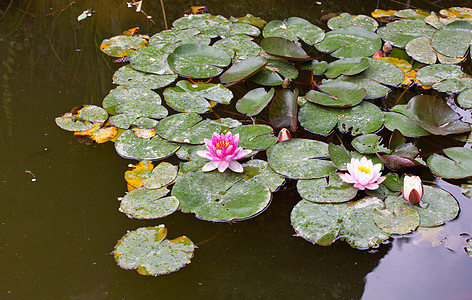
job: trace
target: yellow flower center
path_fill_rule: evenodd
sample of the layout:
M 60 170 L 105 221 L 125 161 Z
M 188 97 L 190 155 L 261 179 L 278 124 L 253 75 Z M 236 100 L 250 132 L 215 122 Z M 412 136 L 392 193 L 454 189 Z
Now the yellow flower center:
M 221 142 L 217 142 L 215 146 L 217 149 L 221 149 L 225 148 L 229 146 L 229 142 L 227 141 L 219 141 Z
M 365 166 L 360 166 L 359 165 L 358 170 L 367 174 L 370 174 L 371 173 L 371 169 Z

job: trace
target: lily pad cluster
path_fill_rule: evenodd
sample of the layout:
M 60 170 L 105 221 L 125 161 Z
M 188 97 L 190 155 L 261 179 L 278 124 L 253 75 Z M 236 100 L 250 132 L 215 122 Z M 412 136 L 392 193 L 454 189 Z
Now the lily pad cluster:
M 120 200 L 119 210 L 131 218 L 146 219 L 162 218 L 178 210 L 212 222 L 242 221 L 260 214 L 270 205 L 272 197 L 287 179 L 295 184 L 302 200 L 293 208 L 290 218 L 296 234 L 316 244 L 327 246 L 340 239 L 359 249 L 378 246 L 394 234 L 407 234 L 419 228 L 439 226 L 457 217 L 459 210 L 458 202 L 447 192 L 433 185 L 425 185 L 423 198 L 419 204 L 411 204 L 400 197 L 404 175 L 428 168 L 434 176 L 446 179 L 472 178 L 471 149 L 458 145 L 443 147 L 435 153 L 422 153 L 417 138 L 433 138 L 439 136 L 470 141 L 471 124 L 462 118 L 452 101 L 467 111 L 472 107 L 472 77 L 459 65 L 471 51 L 472 31 L 469 9 L 456 7 L 439 13 L 414 10 L 388 11 L 377 10 L 369 16 L 344 13 L 330 19 L 325 26 L 296 17 L 267 22 L 251 15 L 239 18 L 202 14 L 185 16 L 174 21 L 173 28 L 155 34 L 148 39 L 135 36 L 118 36 L 104 40 L 100 48 L 106 55 L 126 58 L 130 62 L 116 69 L 112 80 L 117 86 L 104 97 L 102 106 L 83 105 L 55 119 L 59 127 L 73 132 L 78 140 L 87 144 L 112 141 L 119 156 L 138 161 L 125 175 L 129 190 Z M 164 226 L 141 228 L 127 234 L 117 245 L 114 252 L 118 264 L 124 268 L 137 268 L 140 274 L 155 275 L 171 272 L 185 265 L 192 256 L 193 244 L 186 236 L 170 241 L 165 239 Z M 252 151 L 242 160 L 243 173 L 200 170 L 209 161 L 197 154 L 214 133 L 226 133 L 239 134 L 239 146 Z M 385 180 L 377 190 L 360 191 L 339 178 L 351 160 L 364 157 L 381 166 Z M 403 94 L 393 103 L 390 95 L 403 90 Z M 292 132 L 292 140 L 287 136 L 287 128 Z

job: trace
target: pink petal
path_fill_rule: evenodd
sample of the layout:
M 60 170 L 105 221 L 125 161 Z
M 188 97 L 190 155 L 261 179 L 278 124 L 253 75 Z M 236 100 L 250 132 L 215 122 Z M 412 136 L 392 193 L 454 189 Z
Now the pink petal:
M 203 150 L 199 150 L 195 153 L 200 156 L 207 159 L 212 160 L 214 159 L 214 157 L 209 151 Z
M 355 181 L 354 178 L 349 174 L 338 174 L 341 179 L 345 182 L 350 183 L 357 183 L 356 179 Z
M 375 190 L 379 188 L 379 184 L 375 183 L 370 183 L 366 185 L 365 184 L 365 188 L 369 189 L 370 190 Z
M 243 172 L 243 168 L 241 164 L 238 162 L 234 160 L 230 162 L 229 163 L 229 168 L 233 171 L 238 173 L 242 173 Z
M 225 161 L 221 161 L 219 162 L 218 163 L 218 170 L 219 172 L 223 172 L 228 168 L 229 164 L 229 162 Z
M 365 188 L 365 186 L 359 183 L 355 183 L 354 186 L 356 188 L 360 190 L 364 190 Z
M 205 172 L 211 171 L 217 168 L 218 166 L 218 162 L 212 161 L 208 163 L 202 167 L 202 171 Z

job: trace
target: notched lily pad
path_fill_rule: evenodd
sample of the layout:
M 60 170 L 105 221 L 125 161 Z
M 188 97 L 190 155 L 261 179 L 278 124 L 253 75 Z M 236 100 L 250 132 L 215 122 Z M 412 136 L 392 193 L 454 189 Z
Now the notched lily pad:
M 306 44 L 313 45 L 323 40 L 325 35 L 323 30 L 304 19 L 296 17 L 291 17 L 287 19 L 282 21 L 278 20 L 274 20 L 270 22 L 264 27 L 263 34 L 264 38 L 273 37 L 278 37 L 287 39 L 291 41 L 296 42 L 300 39 L 304 41 Z
M 152 219 L 161 218 L 171 214 L 176 211 L 179 205 L 179 201 L 173 196 L 167 197 L 163 197 L 168 194 L 169 190 L 165 188 L 153 189 L 148 189 L 141 187 L 128 192 L 121 200 L 119 211 L 125 213 L 129 218 L 144 219 Z
M 381 137 L 375 134 L 364 134 L 366 135 L 361 135 L 357 137 L 352 140 L 352 145 L 359 153 L 364 154 L 372 154 L 380 152 L 385 153 L 389 153 L 392 151 L 391 150 L 380 144 L 381 140 Z
M 252 90 L 245 94 L 242 98 L 237 101 L 236 106 L 236 110 L 241 113 L 250 116 L 254 116 L 260 113 L 272 99 L 274 95 L 274 88 L 271 88 L 267 93 L 264 88 L 257 88 Z
M 260 44 L 263 49 L 269 54 L 278 57 L 284 58 L 290 60 L 303 61 L 312 60 L 303 49 L 303 48 L 296 44 L 296 43 L 281 37 L 269 37 L 262 40 Z
M 382 45 L 380 37 L 377 34 L 360 27 L 348 27 L 344 28 L 340 28 L 326 33 L 325 38 L 323 41 L 315 45 L 316 49 L 322 52 L 326 52 L 331 53 L 331 56 L 338 58 L 369 57 L 379 51 Z
M 386 209 L 375 209 L 373 212 L 373 219 L 376 225 L 381 229 L 389 234 L 401 234 L 399 235 L 407 234 L 415 230 L 419 226 L 420 220 L 420 216 L 417 211 L 408 206 L 398 205 L 394 207 L 393 212 Z
M 144 180 L 143 185 L 146 189 L 159 189 L 173 183 L 177 176 L 178 167 L 171 164 L 167 162 L 162 162 L 153 169 L 149 177 Z
M 267 65 L 267 59 L 264 57 L 258 56 L 260 57 L 252 57 L 241 61 L 234 64 L 220 76 L 220 82 L 229 86 L 236 84 L 250 77 L 258 72 Z
M 113 75 L 113 82 L 118 85 L 124 86 L 128 88 L 135 88 L 158 89 L 164 87 L 170 84 L 176 80 L 178 76 L 175 74 L 163 74 L 161 75 L 142 72 L 134 69 L 129 65 L 125 65 L 118 69 Z
M 249 79 L 258 84 L 266 86 L 277 86 L 283 84 L 284 78 L 295 79 L 298 77 L 299 73 L 295 66 L 285 61 L 281 61 L 270 59 L 269 58 L 266 66 L 253 76 Z
M 307 100 L 314 103 L 325 106 L 334 107 L 351 107 L 356 105 L 360 103 L 366 95 L 367 91 L 360 86 L 354 83 L 343 81 L 328 81 L 317 87 L 321 92 L 310 90 L 305 96 Z
M 439 29 L 432 37 L 431 44 L 434 49 L 440 53 L 446 56 L 453 57 L 464 57 L 466 53 L 469 49 L 472 41 L 472 25 L 470 22 L 463 20 L 458 20 Z
M 246 36 L 236 35 L 231 37 L 219 40 L 212 45 L 219 48 L 220 48 L 226 51 L 227 53 L 233 60 L 235 62 L 258 56 L 261 51 L 261 47 L 257 43 L 253 42 L 251 37 Z
M 63 129 L 69 131 L 85 131 L 94 128 L 94 123 L 102 124 L 108 119 L 108 115 L 107 111 L 100 107 L 93 105 L 81 105 L 73 108 L 71 112 L 55 118 L 56 124 Z
M 122 269 L 137 269 L 138 274 L 156 276 L 170 273 L 178 270 L 188 264 L 193 256 L 195 246 L 191 240 L 185 236 L 182 236 L 173 240 L 165 239 L 168 230 L 162 225 L 154 227 L 141 227 L 134 231 L 129 232 L 118 241 L 113 252 L 115 260 Z
M 467 178 L 472 176 L 472 149 L 465 148 L 461 147 L 453 147 L 442 150 L 447 157 L 438 154 L 434 154 L 428 157 L 427 163 L 432 172 L 442 177 L 450 179 L 456 179 Z
M 262 160 L 256 159 L 252 159 L 247 162 L 243 164 L 244 171 L 242 172 L 247 175 L 245 178 L 247 179 L 255 177 L 267 185 L 272 193 L 276 191 L 281 186 L 282 186 L 285 181 L 284 177 L 274 172 L 269 166 L 267 162 Z
M 125 130 L 118 138 L 115 144 L 115 149 L 120 156 L 131 159 L 142 160 L 156 160 L 165 158 L 173 154 L 180 147 L 178 144 L 172 143 L 156 135 L 150 139 L 138 137 L 133 130 Z
M 120 36 L 115 36 L 108 39 L 103 40 L 100 46 L 100 50 L 104 53 L 110 56 L 117 57 L 123 57 L 127 56 L 135 50 L 139 49 L 148 45 L 148 42 L 144 39 L 136 36 L 132 36 L 118 35 Z
M 247 149 L 256 150 L 263 150 L 268 148 L 273 145 L 277 142 L 277 138 L 273 134 L 273 130 L 270 126 L 260 125 L 245 125 L 232 129 L 232 135 L 239 134 L 239 146 Z
M 324 74 L 329 78 L 335 78 L 341 75 L 355 75 L 363 71 L 369 67 L 369 60 L 366 58 L 347 58 L 343 59 L 340 59 L 330 63 L 328 66 L 328 68 Z
M 357 189 L 351 184 L 346 183 L 342 181 L 337 173 L 333 173 L 328 178 L 324 178 L 304 180 L 299 180 L 297 183 L 297 190 L 301 197 L 306 200 L 317 203 L 340 203 L 349 201 L 357 195 Z
M 330 29 L 333 30 L 340 28 L 351 27 L 360 27 L 372 32 L 376 31 L 378 27 L 378 24 L 376 20 L 370 17 L 363 15 L 352 15 L 348 13 L 341 13 L 340 15 L 332 18 L 328 20 L 327 24 Z
M 388 24 L 384 27 L 379 28 L 377 32 L 385 41 L 389 41 L 395 46 L 401 48 L 405 48 L 408 42 L 418 37 L 422 37 L 431 38 L 436 30 L 435 28 L 426 24 L 422 21 L 416 20 L 402 20 L 394 22 Z

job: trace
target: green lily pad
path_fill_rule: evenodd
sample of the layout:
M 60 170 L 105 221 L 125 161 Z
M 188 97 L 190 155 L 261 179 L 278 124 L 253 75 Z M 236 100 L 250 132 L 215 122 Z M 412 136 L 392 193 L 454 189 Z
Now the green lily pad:
M 209 161 L 195 153 L 200 150 L 207 150 L 206 145 L 197 145 L 183 144 L 175 154 L 181 159 L 187 162 L 179 162 L 179 173 L 187 173 L 191 171 L 195 171 L 201 169 Z
M 460 66 L 454 65 L 438 64 L 427 66 L 422 68 L 417 72 L 416 77 L 421 83 L 422 87 L 430 87 L 442 82 L 443 81 L 449 79 L 458 79 L 465 78 L 466 74 L 462 70 Z
M 118 69 L 113 75 L 113 82 L 118 85 L 124 86 L 128 88 L 135 88 L 158 89 L 164 87 L 170 84 L 175 81 L 178 76 L 175 74 L 163 74 L 161 75 L 145 73 L 134 69 L 129 65 L 125 65 Z
M 133 52 L 129 56 L 130 64 L 132 68 L 139 71 L 148 73 L 161 74 L 174 74 L 170 69 L 167 62 L 168 53 L 163 52 L 165 51 L 160 50 L 158 46 L 148 46 Z
M 293 132 L 295 132 L 297 127 L 297 116 L 298 108 L 297 104 L 298 94 L 298 89 L 292 92 L 291 90 L 287 89 L 282 89 L 276 93 L 273 99 L 269 108 L 269 118 L 272 126 L 276 128 L 289 128 Z
M 308 70 L 312 71 L 314 75 L 320 75 L 324 73 L 327 69 L 328 67 L 328 63 L 325 61 L 312 60 L 304 63 L 301 65 L 302 70 Z
M 165 158 L 171 155 L 179 149 L 179 145 L 174 143 L 169 142 L 159 136 L 155 136 L 150 139 L 140 138 L 136 136 L 133 130 L 126 130 L 118 137 L 115 146 L 117 153 L 121 156 L 125 158 L 140 160 L 156 160 Z
M 242 179 L 245 174 L 239 174 L 229 171 L 222 173 L 217 171 L 207 172 L 196 171 L 185 174 L 178 179 L 172 190 L 172 195 L 178 198 L 180 202 L 180 207 L 182 211 L 195 213 L 197 218 L 210 221 L 225 221 L 242 220 L 247 219 L 262 212 L 270 203 L 271 195 L 269 188 L 257 178 L 246 180 Z
M 420 204 L 410 204 L 401 197 L 388 196 L 385 201 L 385 204 L 388 210 L 392 211 L 394 207 L 398 205 L 411 207 L 419 213 L 420 217 L 420 222 L 419 226 L 424 227 L 433 227 L 441 225 L 448 221 L 452 220 L 459 214 L 459 205 L 455 198 L 447 192 L 439 188 L 428 186 L 423 186 L 423 197 L 420 202 Z
M 231 22 L 222 16 L 216 16 L 209 14 L 199 14 L 195 15 L 191 14 L 180 18 L 174 21 L 172 25 L 175 29 L 195 28 L 199 30 L 201 34 L 208 36 L 212 38 L 219 36 L 227 36 L 231 29 Z
M 379 229 L 375 224 L 372 218 L 372 213 L 375 208 L 383 209 L 384 205 L 383 202 L 377 198 L 364 198 L 354 203 L 326 204 L 319 204 L 304 200 L 300 201 L 293 209 L 291 215 L 291 219 L 292 225 L 297 233 L 305 239 L 314 243 L 324 246 L 329 246 L 339 237 L 347 241 L 351 247 L 363 249 L 376 246 L 389 238 L 389 234 Z
M 138 128 L 147 129 L 152 129 L 156 127 L 158 122 L 159 121 L 150 118 L 144 117 L 140 117 L 131 124 L 137 126 Z
M 289 178 L 298 179 L 311 179 L 325 177 L 337 169 L 331 161 L 320 159 L 328 156 L 328 144 L 320 141 L 304 139 L 291 139 L 276 144 L 267 150 L 268 163 L 275 172 Z
M 326 136 L 331 132 L 336 125 L 341 132 L 349 132 L 354 135 L 371 133 L 379 129 L 383 123 L 383 113 L 377 106 L 369 102 L 363 101 L 359 105 L 349 108 L 334 108 L 322 106 L 308 102 L 299 109 L 298 118 L 301 125 L 313 133 Z
M 328 148 L 329 154 L 330 157 L 335 166 L 340 170 L 347 170 L 347 163 L 350 163 L 351 159 L 351 156 L 344 146 L 345 145 L 336 145 L 332 143 L 330 143 Z
M 137 269 L 137 272 L 142 275 L 151 275 L 156 276 L 170 273 L 178 270 L 188 264 L 193 256 L 195 246 L 189 238 L 182 236 L 173 240 L 165 239 L 168 230 L 162 225 L 154 227 L 141 227 L 134 231 L 129 232 L 118 241 L 113 252 L 115 260 L 122 269 Z
M 174 49 L 183 44 L 196 44 L 209 45 L 211 42 L 211 37 L 202 34 L 198 29 L 194 28 L 190 28 L 186 29 L 171 29 L 162 31 L 150 37 L 149 42 L 150 46 L 155 46 L 167 53 L 171 53 Z
M 380 50 L 382 43 L 380 38 L 377 34 L 360 27 L 349 27 L 345 28 L 340 28 L 326 33 L 325 39 L 321 42 L 315 45 L 316 49 L 322 52 L 330 52 L 332 57 L 341 58 L 366 57 L 371 56 Z
M 87 121 L 97 123 L 101 123 L 105 122 L 108 118 L 108 114 L 106 110 L 101 107 L 93 105 L 85 105 L 82 107 L 76 112 L 75 117 L 79 120 Z
M 98 106 L 92 105 L 86 105 L 80 106 L 74 108 L 71 113 L 67 113 L 61 116 L 55 118 L 55 123 L 61 128 L 68 131 L 83 131 L 88 130 L 94 127 L 93 123 L 104 123 L 108 118 L 108 114 L 106 110 Z
M 472 25 L 468 21 L 462 20 L 458 20 L 439 29 L 432 37 L 431 44 L 434 49 L 440 53 L 447 56 L 452 57 L 464 57 L 470 46 L 472 42 Z
M 472 150 L 467 148 L 459 147 L 453 147 L 442 150 L 447 157 L 442 156 L 438 154 L 434 154 L 428 157 L 427 164 L 431 171 L 439 176 L 450 179 L 456 179 L 467 178 L 472 176 Z
M 78 119 L 71 114 L 69 113 L 62 116 L 56 117 L 55 120 L 56 124 L 61 128 L 68 131 L 85 131 L 90 129 L 94 127 L 95 126 L 91 123 L 87 121 L 77 120 Z
M 418 212 L 411 207 L 402 205 L 398 205 L 394 207 L 393 212 L 389 210 L 385 209 L 375 209 L 373 212 L 373 219 L 376 225 L 381 229 L 389 234 L 401 234 L 399 235 L 407 234 L 415 230 L 419 226 L 420 220 L 420 216 Z
M 274 56 L 284 58 L 290 60 L 302 61 L 311 60 L 311 59 L 303 49 L 303 48 L 296 44 L 296 43 L 281 37 L 269 37 L 264 39 L 260 42 L 261 48 L 269 54 Z
M 268 148 L 273 145 L 277 142 L 277 138 L 273 134 L 273 130 L 270 126 L 260 125 L 245 125 L 232 129 L 232 135 L 239 134 L 239 146 L 247 149 L 256 150 L 263 150 Z
M 384 124 L 387 129 L 391 131 L 398 130 L 405 136 L 412 137 L 420 137 L 430 135 L 430 133 L 426 131 L 422 128 L 416 124 L 416 122 L 402 114 L 394 112 L 384 112 Z
M 180 112 L 192 112 L 201 114 L 210 111 L 212 107 L 208 101 L 224 104 L 229 104 L 233 96 L 232 92 L 228 89 L 220 84 L 214 84 L 210 83 L 204 84 L 199 83 L 193 84 L 191 82 L 184 80 L 178 81 L 175 87 L 171 87 L 166 89 L 163 94 L 166 102 L 169 106 Z
M 282 84 L 284 78 L 294 79 L 298 77 L 299 73 L 297 69 L 291 64 L 285 61 L 280 61 L 269 59 L 267 65 L 260 71 L 250 78 L 250 80 L 258 84 L 266 86 L 277 86 Z
M 147 46 L 148 42 L 144 39 L 136 36 L 130 36 L 118 35 L 120 36 L 115 36 L 108 39 L 103 40 L 100 46 L 100 50 L 104 53 L 110 56 L 115 57 L 123 57 L 127 56 L 134 51 L 143 47 Z
M 400 112 L 416 122 L 421 127 L 432 134 L 439 135 L 444 135 L 462 133 L 471 131 L 471 125 L 460 120 L 460 116 L 446 103 L 443 100 L 433 96 L 427 95 L 417 95 L 410 99 L 407 105 L 398 105 L 393 108 L 394 111 Z
M 459 94 L 457 98 L 457 103 L 460 107 L 464 109 L 468 109 L 472 108 L 472 88 L 467 88 L 469 89 L 466 89 Z
M 348 13 L 341 13 L 340 15 L 332 18 L 328 20 L 327 24 L 330 29 L 333 30 L 340 28 L 351 27 L 360 27 L 372 32 L 376 31 L 378 27 L 378 24 L 376 20 L 368 16 L 362 15 L 352 15 Z
M 297 181 L 297 190 L 301 197 L 306 200 L 317 203 L 340 203 L 349 201 L 357 195 L 358 190 L 351 184 L 346 183 L 340 179 L 338 174 L 334 173 L 329 176 L 329 180 L 325 178 L 302 180 Z
M 274 88 L 271 88 L 267 93 L 264 88 L 257 88 L 250 91 L 243 96 L 243 98 L 239 99 L 236 104 L 236 110 L 241 113 L 250 116 L 254 116 L 260 113 L 272 99 L 274 95 Z
M 258 56 L 260 57 L 252 57 L 241 61 L 234 64 L 220 76 L 220 82 L 229 86 L 236 84 L 250 77 L 258 72 L 267 65 L 267 59 L 264 57 Z
M 324 74 L 329 78 L 335 78 L 341 75 L 355 75 L 363 71 L 369 67 L 369 60 L 366 58 L 343 58 L 345 59 L 340 59 L 330 63 L 328 66 L 328 68 Z
M 391 42 L 395 46 L 401 48 L 405 48 L 408 43 L 412 40 L 418 37 L 422 37 L 431 38 L 436 30 L 435 28 L 426 24 L 422 21 L 416 20 L 400 20 L 395 22 L 389 23 L 384 27 L 379 28 L 377 32 L 382 38 L 383 40 Z
M 355 137 L 352 141 L 352 145 L 359 153 L 364 154 L 372 154 L 380 152 L 385 153 L 389 153 L 392 151 L 391 150 L 385 147 L 380 144 L 381 140 L 381 137 L 375 134 L 364 134 L 366 135 L 362 135 Z
M 435 64 L 437 60 L 437 53 L 431 45 L 431 40 L 426 37 L 419 37 L 409 41 L 405 48 L 409 56 L 418 61 L 422 63 L 429 64 Z
M 467 243 L 466 249 L 465 249 L 469 256 L 472 257 L 472 239 L 469 239 L 468 238 Z
M 217 76 L 222 72 L 224 67 L 228 66 L 231 62 L 231 59 L 225 51 L 219 48 L 215 47 L 196 44 L 185 44 L 176 48 L 173 52 L 169 54 L 167 61 L 172 70 L 182 76 L 192 78 L 208 78 Z
M 143 186 L 147 189 L 159 189 L 173 183 L 177 176 L 178 167 L 171 164 L 167 162 L 162 162 L 153 169 L 149 177 L 143 182 Z
M 264 38 L 273 37 L 278 37 L 287 39 L 291 41 L 296 42 L 300 39 L 304 41 L 306 44 L 313 45 L 323 40 L 325 35 L 323 30 L 304 19 L 296 17 L 291 17 L 287 19 L 282 21 L 276 20 L 271 21 L 264 27 L 263 34 Z
M 254 57 L 259 55 L 261 51 L 261 47 L 257 44 L 253 42 L 251 38 L 247 36 L 234 36 L 219 40 L 212 45 L 214 46 L 225 50 L 230 57 L 233 58 L 233 61 L 237 61 L 244 60 L 249 58 Z
M 442 81 L 433 85 L 433 88 L 441 92 L 452 93 L 461 93 L 466 90 L 472 88 L 472 78 L 468 76 L 468 75 L 464 73 L 463 76 L 466 76 L 463 78 L 449 78 Z
M 267 185 L 272 193 L 278 190 L 278 189 L 285 181 L 284 177 L 274 172 L 269 166 L 267 162 L 262 160 L 256 159 L 252 159 L 247 162 L 243 164 L 244 171 L 242 172 L 247 175 L 244 179 L 257 178 L 261 181 Z
M 353 83 L 342 81 L 328 81 L 317 87 L 321 92 L 310 90 L 305 96 L 307 100 L 314 103 L 325 106 L 334 107 L 350 107 L 354 106 L 358 104 L 362 101 L 366 94 L 366 90 L 358 85 Z
M 242 23 L 236 22 L 238 23 L 233 22 L 231 25 L 231 29 L 228 35 L 231 36 L 239 36 L 244 35 L 251 36 L 256 37 L 254 36 L 259 36 L 261 32 L 260 32 L 259 28 L 250 24 L 246 23 Z
M 143 219 L 150 219 L 161 218 L 171 214 L 177 210 L 179 205 L 178 199 L 172 196 L 168 197 L 163 197 L 168 194 L 169 190 L 165 188 L 153 189 L 147 189 L 142 187 L 133 190 L 124 196 L 121 201 L 119 210 L 124 213 L 130 218 Z
M 198 114 L 190 113 L 183 113 L 170 116 L 160 121 L 157 126 L 156 129 L 157 134 L 169 141 L 181 143 L 196 144 L 204 144 L 204 138 L 210 138 L 214 132 L 221 132 L 222 126 L 216 122 L 207 119 L 203 120 Z
M 396 173 L 391 172 L 386 174 L 385 175 L 386 178 L 383 183 L 389 189 L 393 191 L 399 192 L 402 191 L 403 185 L 403 179 L 400 179 L 399 175 Z
M 156 93 L 149 89 L 143 88 L 132 88 L 118 87 L 118 88 L 111 90 L 102 102 L 103 108 L 107 110 L 109 114 L 115 115 L 119 113 L 115 109 L 119 106 L 125 103 L 130 102 L 135 102 L 139 101 L 158 104 L 157 105 L 161 104 L 161 97 Z

